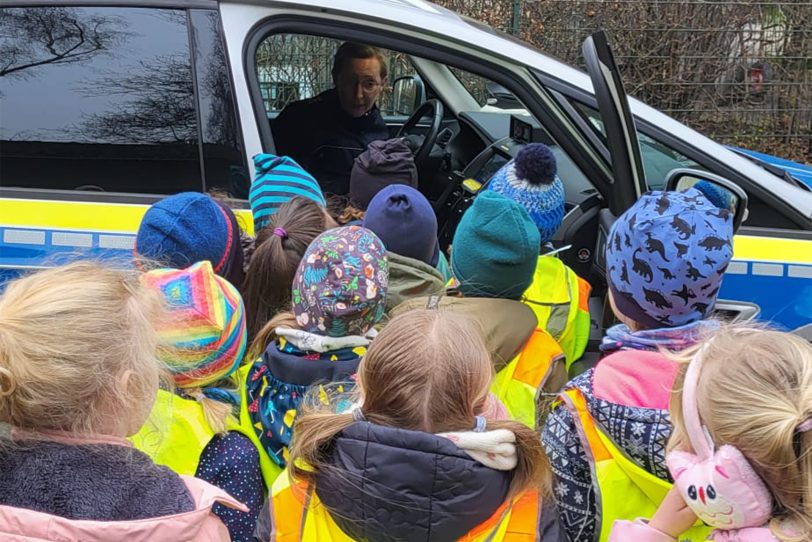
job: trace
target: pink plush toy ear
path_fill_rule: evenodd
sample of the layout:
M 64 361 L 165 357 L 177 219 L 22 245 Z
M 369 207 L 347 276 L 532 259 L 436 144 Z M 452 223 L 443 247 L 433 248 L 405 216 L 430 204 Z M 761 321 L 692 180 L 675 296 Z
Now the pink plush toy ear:
M 670 453 L 667 458 L 667 464 L 686 503 L 702 521 L 711 526 L 726 530 L 762 526 L 770 519 L 772 511 L 772 498 L 770 492 L 739 450 L 730 446 L 722 446 L 709 459 L 703 460 L 696 455 L 677 451 Z

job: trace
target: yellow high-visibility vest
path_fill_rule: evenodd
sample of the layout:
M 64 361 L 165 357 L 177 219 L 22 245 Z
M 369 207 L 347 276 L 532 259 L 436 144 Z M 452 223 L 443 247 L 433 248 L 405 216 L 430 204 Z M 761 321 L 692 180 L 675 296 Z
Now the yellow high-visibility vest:
M 504 405 L 511 417 L 533 428 L 540 428 L 549 402 L 545 400 L 544 394 L 549 393 L 553 399 L 567 379 L 563 350 L 545 329 L 537 328 L 521 352 L 506 366 L 496 374 L 491 386 L 491 391 Z
M 658 478 L 636 464 L 621 451 L 612 440 L 594 421 L 588 411 L 584 395 L 578 389 L 570 389 L 559 395 L 564 407 L 570 412 L 582 442 L 588 443 L 589 449 L 585 451 L 593 473 L 593 488 L 598 511 L 596 522 L 596 541 L 607 542 L 613 525 L 616 520 L 634 520 L 638 518 L 651 518 L 673 485 Z M 679 542 L 685 542 L 706 540 L 712 529 L 700 521 L 679 537 Z
M 269 501 L 271 516 L 273 523 L 271 542 L 319 542 L 323 541 L 342 542 L 349 542 L 353 540 L 344 533 L 320 501 L 314 489 L 303 483 L 292 484 L 287 470 L 273 484 Z M 536 542 L 538 529 L 540 496 L 537 491 L 526 491 L 510 502 L 504 504 L 487 520 L 480 524 L 459 540 L 469 542 L 505 541 L 514 542 Z

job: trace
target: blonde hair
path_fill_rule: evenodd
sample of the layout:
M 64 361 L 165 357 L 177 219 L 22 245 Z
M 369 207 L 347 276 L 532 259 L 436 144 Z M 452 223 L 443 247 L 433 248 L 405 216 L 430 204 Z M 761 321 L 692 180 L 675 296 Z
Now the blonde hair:
M 357 378 L 363 401 L 362 411 L 365 419 L 374 424 L 410 430 L 435 433 L 472 430 L 476 417 L 485 406 L 493 371 L 487 350 L 473 322 L 465 316 L 442 310 L 413 310 L 393 318 L 374 340 L 360 366 Z M 291 450 L 290 474 L 293 479 L 313 481 L 318 471 L 327 468 L 326 454 L 333 439 L 353 422 L 353 414 L 337 414 L 306 410 L 295 423 L 294 438 Z M 513 474 L 509 495 L 514 496 L 529 488 L 535 488 L 547 494 L 549 490 L 551 471 L 537 434 L 525 425 L 515 421 L 488 421 L 488 430 L 502 428 L 512 431 L 516 436 L 518 464 Z
M 256 336 L 252 338 L 251 343 L 247 351 L 246 359 L 252 361 L 261 356 L 270 343 L 274 341 L 277 337 L 276 330 L 279 327 L 298 330 L 300 327 L 292 311 L 285 311 L 277 314 L 260 329 Z
M 201 407 L 204 418 L 212 431 L 218 434 L 226 433 L 228 428 L 228 420 L 232 413 L 232 405 L 206 396 L 202 388 L 183 389 L 184 393 L 193 398 Z
M 135 276 L 91 262 L 81 262 L 38 272 L 10 283 L 0 299 L 0 421 L 29 430 L 55 430 L 86 434 L 109 432 L 127 423 L 125 430 L 136 430 L 146 417 L 155 397 L 161 376 L 161 365 L 156 356 L 157 337 L 151 322 L 160 312 L 160 300 L 155 293 L 142 286 Z
M 699 344 L 681 353 L 677 358 L 685 363 L 677 377 L 670 407 L 674 428 L 668 449 L 690 449 L 684 425 L 682 405 L 682 389 L 688 362 L 706 344 L 696 395 L 699 414 L 717 447 L 726 444 L 738 448 L 765 482 L 780 510 L 770 524 L 774 534 L 782 541 L 803 541 L 812 539 L 812 431 L 800 432 L 798 426 L 812 416 L 812 345 L 799 337 L 787 333 L 740 326 L 730 326 L 719 329 L 707 342 Z M 786 527 L 801 534 L 787 533 Z

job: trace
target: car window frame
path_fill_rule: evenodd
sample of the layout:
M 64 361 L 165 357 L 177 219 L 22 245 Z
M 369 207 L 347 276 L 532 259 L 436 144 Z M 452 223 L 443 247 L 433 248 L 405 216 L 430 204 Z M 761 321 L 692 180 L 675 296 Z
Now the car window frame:
M 236 136 L 235 144 L 240 157 L 239 165 L 244 169 L 249 185 L 251 181 L 251 170 L 246 155 L 246 148 L 242 123 L 233 73 L 233 69 L 228 52 L 225 33 L 219 11 L 215 2 L 214 7 L 202 8 L 192 7 L 186 8 L 188 33 L 195 90 L 195 99 L 198 121 L 200 155 L 203 191 L 204 193 L 212 188 L 217 189 L 219 188 L 210 186 L 205 165 L 207 155 L 204 146 L 202 102 L 198 77 L 198 68 L 197 64 L 198 46 L 196 35 L 198 28 L 194 15 L 198 13 L 212 15 L 217 22 L 216 37 L 220 42 L 227 72 L 226 76 L 230 95 L 232 120 L 235 124 Z M 247 193 L 245 198 L 233 198 L 237 200 L 247 200 Z M 202 4 L 209 0 L 201 0 Z
M 244 71 L 262 148 L 272 152 L 276 151 L 269 122 L 261 122 L 265 112 L 260 93 L 255 67 L 256 48 L 268 35 L 276 33 L 299 33 L 361 41 L 465 70 L 500 84 L 511 91 L 528 109 L 604 198 L 611 198 L 611 169 L 595 147 L 586 142 L 579 129 L 563 127 L 560 120 L 572 125 L 571 118 L 549 94 L 548 90 L 535 79 L 527 65 L 516 60 L 502 59 L 508 68 L 483 60 L 476 49 L 464 50 L 456 49 L 434 39 L 430 36 L 403 31 L 394 24 L 383 28 L 355 20 L 350 22 L 322 16 L 293 14 L 280 10 L 255 24 L 244 40 L 242 53 Z

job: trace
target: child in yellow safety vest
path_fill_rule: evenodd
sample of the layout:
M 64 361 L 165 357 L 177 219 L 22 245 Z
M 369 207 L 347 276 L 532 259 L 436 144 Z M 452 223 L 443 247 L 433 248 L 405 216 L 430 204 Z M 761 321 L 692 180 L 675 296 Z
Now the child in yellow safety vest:
M 539 328 L 547 330 L 563 349 L 567 368 L 583 355 L 589 338 L 590 326 L 588 303 L 591 286 L 558 258 L 550 242 L 561 225 L 565 212 L 565 196 L 563 183 L 557 174 L 557 162 L 551 149 L 542 143 L 531 143 L 521 149 L 514 160 L 502 167 L 491 179 L 487 185 L 487 189 L 506 196 L 523 206 L 538 229 L 540 237 L 540 253 L 531 284 L 524 292 L 521 299 L 536 313 Z
M 645 194 L 615 222 L 607 239 L 606 257 L 609 298 L 616 315 L 622 323 L 607 330 L 601 348 L 607 355 L 597 366 L 570 382 L 547 419 L 542 438 L 553 468 L 561 518 L 572 542 L 606 542 L 614 519 L 631 519 L 654 511 L 666 492 L 671 481 L 665 461 L 665 447 L 672 428 L 668 414 L 669 393 L 679 366 L 661 352 L 681 350 L 695 343 L 706 331 L 718 325 L 708 318 L 713 308 L 724 272 L 732 256 L 732 215 L 726 210 L 716 208 L 701 192 L 691 188 L 685 192 L 653 192 Z M 694 532 L 687 536 L 697 541 L 708 532 Z
M 517 421 L 486 419 L 484 415 L 492 372 L 490 357 L 474 323 L 466 317 L 446 310 L 411 310 L 392 319 L 375 339 L 358 371 L 358 385 L 351 410 L 338 413 L 321 405 L 304 412 L 297 422 L 289 469 L 276 480 L 253 537 L 258 541 L 445 540 L 489 541 L 518 540 L 564 541 L 555 512 L 549 501 L 549 466 L 535 432 Z
M 525 208 L 518 203 L 493 191 L 485 191 L 478 195 L 461 220 L 454 237 L 451 259 L 451 266 L 459 292 L 464 296 L 463 302 L 477 298 L 501 299 L 509 304 L 503 309 L 511 312 L 497 324 L 517 336 L 524 336 L 525 330 L 518 326 L 524 312 L 531 312 L 520 300 L 532 282 L 538 259 L 541 234 Z M 557 392 L 567 379 L 563 352 L 560 346 L 548 332 L 534 323 L 529 336 L 516 358 L 493 361 L 499 368 L 491 390 L 505 406 L 512 417 L 532 427 L 539 425 L 544 392 Z M 460 310 L 453 305 L 448 305 L 448 310 Z M 487 315 L 474 316 L 478 319 L 487 319 Z M 484 304 L 481 310 L 488 310 Z
M 779 332 L 735 326 L 718 331 L 702 343 L 679 354 L 678 358 L 682 363 L 671 399 L 671 414 L 675 430 L 669 442 L 668 466 L 676 484 L 652 518 L 615 522 L 609 542 L 673 542 L 699 519 L 714 528 L 712 539 L 716 542 L 788 542 L 812 539 L 812 345 L 799 337 Z
M 235 287 L 225 279 L 215 274 L 209 261 L 202 261 L 182 270 L 172 269 L 153 270 L 142 276 L 142 282 L 160 293 L 165 301 L 167 312 L 156 324 L 161 342 L 157 353 L 171 373 L 173 390 L 160 390 L 150 416 L 132 442 L 156 461 L 180 474 L 194 475 L 226 491 L 249 508 L 248 513 L 218 506 L 214 510 L 227 526 L 234 542 L 249 540 L 263 499 L 263 484 L 260 471 L 259 452 L 248 436 L 242 433 L 234 414 L 239 398 L 235 385 L 217 386 L 237 371 L 246 349 L 246 319 L 242 300 Z

